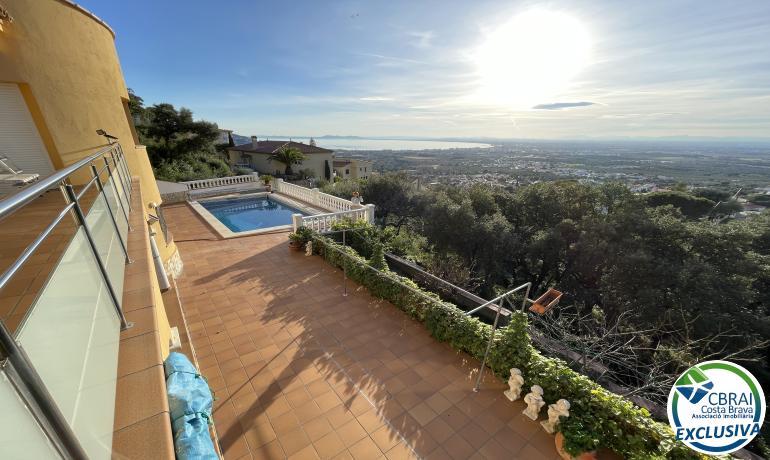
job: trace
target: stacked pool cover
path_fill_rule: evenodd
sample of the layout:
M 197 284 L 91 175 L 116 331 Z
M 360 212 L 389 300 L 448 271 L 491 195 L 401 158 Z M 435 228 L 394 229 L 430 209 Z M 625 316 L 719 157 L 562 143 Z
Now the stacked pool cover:
M 172 352 L 163 364 L 165 372 L 175 451 L 177 459 L 214 460 L 218 459 L 208 428 L 213 404 L 213 397 L 210 389 L 206 381 L 198 372 L 186 356 L 180 353 Z

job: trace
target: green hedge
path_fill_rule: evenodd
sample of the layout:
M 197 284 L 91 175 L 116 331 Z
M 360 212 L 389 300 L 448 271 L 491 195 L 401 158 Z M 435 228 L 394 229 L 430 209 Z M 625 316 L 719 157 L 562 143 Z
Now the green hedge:
M 528 331 L 528 319 L 526 313 L 513 311 L 509 324 L 497 331 L 487 365 L 501 378 L 507 380 L 511 367 L 518 367 L 522 372 L 527 387 L 538 383 L 544 390 L 544 399 L 551 403 L 563 397 L 571 402 L 570 417 L 565 420 L 562 429 L 565 439 L 565 449 L 574 455 L 584 451 L 602 448 L 610 449 L 630 459 L 670 458 L 679 459 L 699 458 L 703 457 L 674 440 L 673 433 L 668 426 L 653 420 L 647 410 L 637 407 L 629 401 L 605 389 L 587 377 L 574 371 L 562 360 L 543 356 L 532 345 Z M 364 286 L 375 296 L 389 301 L 411 316 L 423 322 L 433 337 L 479 359 L 483 357 L 491 332 L 491 327 L 475 318 L 467 316 L 457 306 L 443 301 L 435 294 L 421 289 L 412 281 L 389 271 L 379 272 L 372 269 L 354 249 L 339 244 L 327 237 L 316 235 L 313 239 L 314 252 L 320 255 L 333 266 L 346 269 L 348 277 Z

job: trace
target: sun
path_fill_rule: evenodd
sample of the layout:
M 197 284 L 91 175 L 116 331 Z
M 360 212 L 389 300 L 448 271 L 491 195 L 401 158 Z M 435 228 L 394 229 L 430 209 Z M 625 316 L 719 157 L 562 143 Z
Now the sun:
M 479 77 L 478 91 L 474 98 L 481 102 L 504 106 L 516 109 L 528 109 L 537 104 L 547 102 L 568 88 L 571 81 L 589 62 L 591 45 L 588 32 L 581 22 L 574 17 L 562 12 L 543 10 L 531 10 L 514 16 L 511 20 L 489 33 L 473 56 Z

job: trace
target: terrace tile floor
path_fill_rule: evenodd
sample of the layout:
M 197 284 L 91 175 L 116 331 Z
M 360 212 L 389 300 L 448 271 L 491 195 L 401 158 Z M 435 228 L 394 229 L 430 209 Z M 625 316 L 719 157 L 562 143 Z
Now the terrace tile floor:
M 184 273 L 178 282 L 182 304 L 201 370 L 216 393 L 214 418 L 225 459 L 322 458 L 390 459 L 415 458 L 457 459 L 476 458 L 558 459 L 553 440 L 538 424 L 521 415 L 524 403 L 507 401 L 502 393 L 507 385 L 489 375 L 478 394 L 471 391 L 479 362 L 433 339 L 419 322 L 414 321 L 390 303 L 372 297 L 367 290 L 348 281 L 348 296 L 343 296 L 343 275 L 318 257 L 290 251 L 285 233 L 222 240 L 185 204 L 163 208 L 184 262 Z

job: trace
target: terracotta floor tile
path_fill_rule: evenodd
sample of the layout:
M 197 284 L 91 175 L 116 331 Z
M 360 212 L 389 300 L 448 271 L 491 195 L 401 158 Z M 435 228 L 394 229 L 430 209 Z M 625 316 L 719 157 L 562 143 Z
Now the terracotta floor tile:
M 315 450 L 312 445 L 308 445 L 303 449 L 288 457 L 288 460 L 314 460 L 320 458 Z
M 409 414 L 412 415 L 419 424 L 424 427 L 425 426 L 434 419 L 437 415 L 430 407 L 427 403 L 421 402 L 416 406 L 409 410 Z
M 314 442 L 318 440 L 333 430 L 331 424 L 327 421 L 325 417 L 320 416 L 302 425 L 303 429 L 311 440 Z
M 497 432 L 493 437 L 496 441 L 512 454 L 516 454 L 527 444 L 527 440 L 507 426 Z
M 391 449 L 394 445 L 398 443 L 401 439 L 397 432 L 388 426 L 383 426 L 370 435 L 371 438 L 382 452 L 386 452 Z
M 454 429 L 440 417 L 435 417 L 429 424 L 425 426 L 425 430 L 433 437 L 433 439 L 439 443 L 443 442 L 451 436 L 455 434 Z
M 367 436 L 348 448 L 348 450 L 353 457 L 357 459 L 375 459 L 379 458 L 383 455 L 381 451 L 371 438 Z
M 296 429 L 300 427 L 301 425 L 300 421 L 297 417 L 293 411 L 289 411 L 281 415 L 274 417 L 270 417 L 270 422 L 278 435 L 281 435 Z
M 164 211 L 186 266 L 184 275 L 176 281 L 200 364 L 217 396 L 215 420 L 227 458 L 375 458 L 383 453 L 388 458 L 442 457 L 471 458 L 482 448 L 496 456 L 502 448 L 516 459 L 515 450 L 555 455 L 552 437 L 544 437 L 539 425 L 520 416 L 523 405 L 501 399 L 506 385 L 488 372 L 478 394 L 471 392 L 479 363 L 434 340 L 424 327 L 387 302 L 372 297 L 367 290 L 349 281 L 349 296 L 341 297 L 342 274 L 319 258 L 288 251 L 285 233 L 221 240 L 184 204 L 170 206 Z
M 351 420 L 350 422 L 335 430 L 342 440 L 346 447 L 350 447 L 361 439 L 367 436 L 366 432 L 356 420 Z
M 258 448 L 251 451 L 252 456 L 256 460 L 271 460 L 284 458 L 286 457 L 280 444 L 278 440 L 276 439 Z
M 462 460 L 470 458 L 476 450 L 473 446 L 468 443 L 464 438 L 458 435 L 454 435 L 447 439 L 441 446 L 448 452 L 452 459 L 457 460 Z
M 339 435 L 334 430 L 313 443 L 315 449 L 322 458 L 331 458 L 343 451 L 346 447 Z
M 290 456 L 297 452 L 298 452 L 311 444 L 310 440 L 302 429 L 298 427 L 290 432 L 281 434 L 279 435 L 278 439 L 286 455 Z
M 418 457 L 409 447 L 402 443 L 398 443 L 387 452 L 386 456 L 388 460 L 406 460 L 417 459 Z
M 251 451 L 253 452 L 278 438 L 270 423 L 261 423 L 253 426 L 247 430 L 244 431 L 244 437 Z

